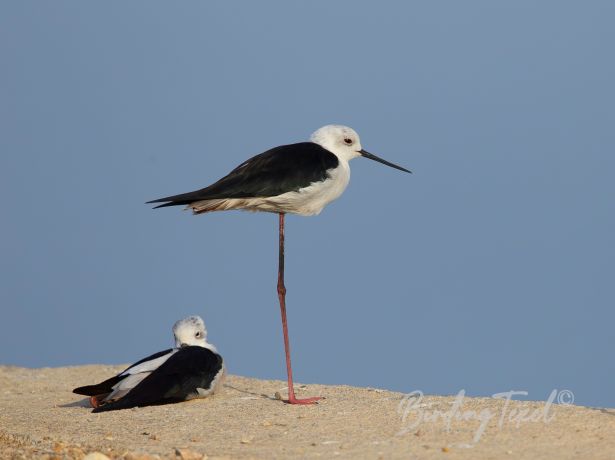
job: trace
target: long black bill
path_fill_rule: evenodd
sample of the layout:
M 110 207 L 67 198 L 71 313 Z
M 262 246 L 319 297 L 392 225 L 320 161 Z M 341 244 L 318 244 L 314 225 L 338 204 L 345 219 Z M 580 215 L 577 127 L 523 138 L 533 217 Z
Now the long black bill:
M 408 173 L 412 173 L 411 171 L 402 167 L 389 162 L 370 153 L 364 150 L 360 150 L 359 153 L 364 157 L 375 161 L 386 165 L 391 167 Z

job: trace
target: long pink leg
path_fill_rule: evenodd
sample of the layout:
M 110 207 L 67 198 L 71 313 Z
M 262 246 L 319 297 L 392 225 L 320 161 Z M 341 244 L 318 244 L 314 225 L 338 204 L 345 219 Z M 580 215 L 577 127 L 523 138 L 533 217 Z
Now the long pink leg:
M 290 354 L 290 349 L 287 323 L 287 319 L 285 301 L 286 289 L 284 283 L 284 221 L 285 213 L 279 213 L 279 267 L 277 288 L 281 312 L 284 340 L 288 381 L 288 391 L 289 399 L 284 402 L 291 404 L 311 404 L 315 403 L 323 397 L 314 397 L 303 399 L 297 399 L 294 392 L 292 373 Z

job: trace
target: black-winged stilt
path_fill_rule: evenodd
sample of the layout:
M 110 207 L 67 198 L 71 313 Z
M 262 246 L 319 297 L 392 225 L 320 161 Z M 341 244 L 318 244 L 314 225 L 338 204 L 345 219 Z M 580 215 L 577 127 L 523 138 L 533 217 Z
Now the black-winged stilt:
M 74 393 L 89 396 L 91 404 L 94 408 L 93 412 L 98 412 L 182 401 L 205 397 L 217 390 L 224 375 L 225 370 L 222 357 L 218 354 L 215 346 L 206 341 L 207 333 L 203 320 L 198 316 L 190 316 L 175 323 L 173 330 L 175 341 L 175 348 L 165 350 L 144 358 L 113 377 L 98 384 L 80 387 L 73 390 Z
M 406 172 L 411 171 L 380 158 L 362 149 L 358 134 L 351 128 L 339 125 L 326 125 L 312 134 L 310 141 L 276 147 L 253 157 L 239 165 L 227 175 L 208 187 L 195 191 L 154 200 L 147 203 L 164 203 L 156 207 L 184 205 L 192 209 L 194 214 L 235 209 L 279 213 L 279 265 L 277 289 L 281 311 L 286 359 L 289 396 L 287 402 L 293 404 L 309 404 L 317 401 L 320 397 L 297 399 L 294 392 L 290 356 L 285 300 L 286 289 L 284 285 L 284 219 L 286 212 L 306 216 L 319 214 L 326 205 L 340 196 L 348 185 L 350 177 L 349 160 L 362 156 Z

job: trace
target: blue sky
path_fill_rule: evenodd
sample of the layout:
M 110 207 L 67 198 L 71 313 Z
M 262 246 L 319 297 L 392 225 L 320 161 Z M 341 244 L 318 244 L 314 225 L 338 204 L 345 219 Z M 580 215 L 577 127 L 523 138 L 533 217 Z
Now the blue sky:
M 129 362 L 170 345 L 172 322 L 191 313 L 202 315 L 232 374 L 284 379 L 283 346 L 276 293 L 277 223 L 276 215 L 233 212 L 194 217 L 177 209 L 151 210 L 144 201 L 207 186 L 249 157 L 278 144 L 302 141 L 323 124 L 342 123 L 357 129 L 365 149 L 414 171 L 411 176 L 367 160 L 353 160 L 351 183 L 343 196 L 315 217 L 290 216 L 287 221 L 287 298 L 295 378 L 301 382 L 360 385 L 441 394 L 489 395 L 510 390 L 528 390 L 530 399 L 545 400 L 553 389 L 571 389 L 578 404 L 614 407 L 615 235 L 615 62 L 612 58 L 614 5 L 608 1 L 422 2 L 135 2 L 19 1 L 0 4 L 0 185 L 4 198 L 0 247 L 0 363 L 30 367 Z

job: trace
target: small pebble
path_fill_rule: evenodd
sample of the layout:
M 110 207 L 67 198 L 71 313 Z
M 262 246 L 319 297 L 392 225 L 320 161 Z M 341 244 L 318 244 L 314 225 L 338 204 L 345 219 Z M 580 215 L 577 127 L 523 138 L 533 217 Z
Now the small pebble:
M 110 458 L 106 455 L 102 453 L 98 452 L 91 452 L 84 457 L 83 460 L 110 460 Z
M 155 455 L 151 455 L 145 452 L 141 452 L 137 451 L 138 452 L 129 452 L 125 454 L 124 453 L 123 460 L 159 460 L 160 458 L 159 456 Z

